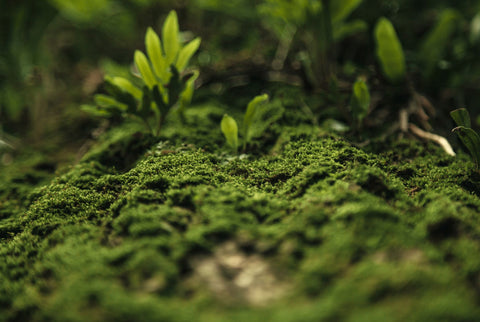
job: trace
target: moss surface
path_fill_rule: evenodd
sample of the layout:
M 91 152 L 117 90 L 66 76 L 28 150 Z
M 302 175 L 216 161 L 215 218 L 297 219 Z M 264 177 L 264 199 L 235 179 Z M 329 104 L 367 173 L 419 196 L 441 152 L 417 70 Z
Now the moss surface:
M 248 155 L 234 156 L 222 152 L 223 142 L 218 124 L 225 109 L 203 105 L 188 112 L 186 126 L 172 120 L 163 137 L 157 139 L 136 133 L 137 128 L 128 124 L 106 133 L 101 141 L 80 162 L 45 184 L 52 175 L 23 174 L 20 178 L 8 177 L 5 170 L 0 193 L 0 320 L 77 321 L 190 321 L 199 320 L 266 321 L 472 321 L 480 319 L 480 217 L 479 182 L 472 173 L 472 164 L 465 158 L 451 158 L 435 146 L 407 140 L 374 144 L 362 150 L 341 138 L 326 134 L 305 122 L 293 126 L 288 109 L 278 106 L 264 119 L 276 122 L 253 144 Z

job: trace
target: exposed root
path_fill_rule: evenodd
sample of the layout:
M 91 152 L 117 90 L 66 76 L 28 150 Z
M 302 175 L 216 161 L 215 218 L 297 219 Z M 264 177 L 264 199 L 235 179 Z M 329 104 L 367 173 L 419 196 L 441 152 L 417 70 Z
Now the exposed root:
M 436 143 L 442 147 L 446 153 L 452 156 L 456 155 L 448 141 L 443 137 L 423 130 L 413 124 L 409 124 L 409 130 L 414 134 L 421 138 L 432 141 Z

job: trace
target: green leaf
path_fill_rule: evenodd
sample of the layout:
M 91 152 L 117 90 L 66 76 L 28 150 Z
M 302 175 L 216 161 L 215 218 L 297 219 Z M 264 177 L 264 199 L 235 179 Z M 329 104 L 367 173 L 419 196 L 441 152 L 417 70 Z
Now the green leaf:
M 367 30 L 368 27 L 366 22 L 362 20 L 353 20 L 353 21 L 345 23 L 341 23 L 336 25 L 333 31 L 333 37 L 335 41 L 339 41 L 347 37 L 360 32 Z
M 392 23 L 386 18 L 382 17 L 378 21 L 374 31 L 377 47 L 377 57 L 379 58 L 380 64 L 385 75 L 391 82 L 395 83 L 401 81 L 405 76 L 405 59 L 403 50 Z
M 355 82 L 353 86 L 353 90 L 351 102 L 351 110 L 354 118 L 357 122 L 361 122 L 368 113 L 370 104 L 370 95 L 369 90 L 367 84 L 362 80 L 360 79 Z
M 471 121 L 469 113 L 466 108 L 460 108 L 450 112 L 450 114 L 457 126 L 461 126 L 469 128 L 471 128 Z
M 251 138 L 250 135 L 250 130 L 254 117 L 257 112 L 258 107 L 269 99 L 269 96 L 266 94 L 262 94 L 264 95 L 259 95 L 255 97 L 248 103 L 246 111 L 244 118 L 243 126 L 244 130 L 245 142 L 249 142 Z
M 198 77 L 199 77 L 199 73 L 196 69 L 194 72 L 193 70 L 193 75 L 189 78 L 185 84 L 185 88 L 181 94 L 180 93 L 179 104 L 180 102 L 179 110 L 182 114 L 186 106 L 190 105 L 193 95 L 195 88 L 195 82 Z
M 362 0 L 333 0 L 330 5 L 331 7 L 330 11 L 331 11 L 332 22 L 335 23 L 343 20 L 347 18 L 362 2 Z
M 457 133 L 462 142 L 468 149 L 475 163 L 477 170 L 480 163 L 480 138 L 476 132 L 470 128 L 462 126 L 458 126 L 451 131 Z
M 456 28 L 460 16 L 457 11 L 450 9 L 444 9 L 439 20 L 433 29 L 428 34 L 422 44 L 419 51 L 419 59 L 425 65 L 424 72 L 428 77 L 432 72 L 440 60 L 444 57 L 446 48 L 449 46 L 452 36 Z
M 198 49 L 202 40 L 198 37 L 191 41 L 187 44 L 180 50 L 176 64 L 177 69 L 181 72 L 185 69 L 190 59 L 193 55 Z
M 112 97 L 107 95 L 101 94 L 96 94 L 94 97 L 95 104 L 100 107 L 102 107 L 102 108 L 115 106 L 124 111 L 126 111 L 128 107 L 124 104 L 119 102 Z
M 154 76 L 149 64 L 148 60 L 143 52 L 136 50 L 134 56 L 135 65 L 136 65 L 141 75 L 144 82 L 149 88 L 153 88 L 153 86 L 157 84 L 157 82 L 155 76 Z
M 133 95 L 125 91 L 116 85 L 112 82 L 112 78 L 106 76 L 104 82 L 104 86 L 107 92 L 117 101 L 126 105 L 126 111 L 129 113 L 135 114 L 137 105 L 137 102 Z
M 161 79 L 164 84 L 168 83 L 169 74 L 168 69 L 168 65 L 164 56 L 162 52 L 161 43 L 160 39 L 155 31 L 150 27 L 149 27 L 146 34 L 145 38 L 145 42 L 147 53 L 154 70 L 155 74 Z
M 135 99 L 140 100 L 142 96 L 142 91 L 134 85 L 128 80 L 122 77 L 114 77 L 110 78 L 110 80 L 113 84 L 117 86 L 123 90 L 131 94 Z
M 476 44 L 480 39 L 480 12 L 476 14 L 472 20 L 470 26 L 470 41 L 472 44 Z
M 179 33 L 179 29 L 178 20 L 176 12 L 172 10 L 168 15 L 164 23 L 162 30 L 162 37 L 164 49 L 166 60 L 168 66 L 175 62 L 180 48 Z
M 107 117 L 111 115 L 111 114 L 108 110 L 103 108 L 99 108 L 98 106 L 83 104 L 85 105 L 81 105 L 81 110 L 93 115 L 103 117 Z
M 222 119 L 221 124 L 221 130 L 225 137 L 227 142 L 233 149 L 237 150 L 238 146 L 238 127 L 236 121 L 231 117 L 227 114 L 225 114 Z

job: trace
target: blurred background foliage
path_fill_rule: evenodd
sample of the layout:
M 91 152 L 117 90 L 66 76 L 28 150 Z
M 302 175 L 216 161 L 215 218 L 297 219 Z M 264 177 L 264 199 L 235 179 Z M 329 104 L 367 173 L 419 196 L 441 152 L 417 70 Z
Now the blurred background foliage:
M 373 90 L 382 88 L 382 79 L 376 62 L 373 29 L 377 20 L 383 16 L 391 20 L 402 43 L 407 61 L 408 76 L 418 91 L 429 97 L 439 112 L 445 114 L 455 107 L 467 106 L 472 115 L 479 115 L 480 108 L 480 0 L 437 0 L 433 1 L 403 0 L 229 0 L 116 0 L 47 0 L 2 0 L 0 4 L 0 140 L 11 143 L 20 140 L 26 144 L 43 144 L 50 139 L 58 145 L 62 137 L 79 138 L 98 125 L 79 109 L 80 104 L 91 100 L 92 94 L 100 90 L 104 74 L 119 76 L 130 73 L 134 49 L 143 49 L 143 36 L 147 27 L 152 26 L 159 32 L 160 24 L 172 8 L 178 12 L 181 29 L 185 39 L 190 39 L 192 34 L 202 37 L 202 47 L 193 62 L 202 70 L 199 82 L 211 90 L 204 93 L 225 93 L 228 79 L 232 87 L 249 84 L 254 80 L 284 82 L 301 86 L 308 94 L 331 88 L 322 83 L 322 73 L 333 74 L 336 79 L 352 84 L 358 75 L 364 75 L 372 85 Z M 251 96 L 233 103 L 243 106 Z M 324 29 L 332 28 L 332 40 Z M 197 99 L 203 99 L 200 91 Z

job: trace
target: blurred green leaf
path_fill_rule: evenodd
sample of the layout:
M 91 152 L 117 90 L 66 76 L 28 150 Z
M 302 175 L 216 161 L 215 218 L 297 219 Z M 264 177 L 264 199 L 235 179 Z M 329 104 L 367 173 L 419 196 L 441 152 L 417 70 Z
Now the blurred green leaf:
M 438 63 L 445 55 L 445 51 L 451 42 L 451 38 L 458 23 L 460 15 L 456 10 L 450 9 L 444 9 L 439 20 L 433 29 L 428 33 L 419 50 L 419 58 L 423 65 L 425 66 L 423 71 L 426 76 L 430 76 L 435 67 Z
M 135 113 L 137 108 L 137 102 L 133 95 L 114 84 L 111 78 L 107 76 L 104 81 L 104 86 L 106 90 L 116 101 L 126 105 L 126 111 L 129 113 Z
M 480 12 L 476 14 L 472 20 L 470 26 L 470 41 L 472 44 L 476 44 L 480 39 Z
M 146 50 L 149 58 L 154 70 L 155 74 L 162 80 L 163 84 L 168 83 L 170 75 L 169 75 L 167 62 L 162 52 L 161 42 L 159 37 L 155 31 L 150 27 L 149 27 L 146 34 L 145 39 Z
M 361 20 L 354 20 L 350 22 L 345 22 L 337 25 L 335 29 L 334 27 L 333 33 L 333 37 L 335 41 L 338 41 L 343 39 L 344 38 L 357 33 L 367 30 L 368 27 L 365 21 Z
M 158 83 L 157 82 L 150 67 L 148 60 L 142 51 L 136 50 L 134 56 L 134 58 L 135 64 L 139 71 L 146 85 L 150 88 L 151 88 Z
M 131 94 L 135 99 L 140 100 L 142 96 L 142 91 L 125 78 L 121 77 L 112 77 L 110 80 L 111 82 L 123 90 Z
M 345 19 L 362 3 L 362 0 L 335 0 L 331 1 L 331 11 L 332 23 L 336 23 Z
M 50 3 L 60 11 L 60 13 L 69 19 L 79 22 L 89 22 L 97 18 L 101 14 L 111 9 L 112 1 L 108 0 L 77 0 L 73 1 L 59 0 L 49 0 Z
M 238 146 L 238 127 L 236 121 L 231 117 L 227 114 L 225 114 L 222 119 L 221 124 L 221 130 L 225 137 L 228 144 L 235 150 L 237 150 Z
M 380 62 L 381 67 L 385 75 L 391 82 L 396 83 L 404 79 L 406 71 L 404 54 L 403 50 L 392 23 L 387 18 L 381 17 L 377 23 L 374 32 L 377 45 L 377 56 Z
M 85 112 L 95 116 L 102 117 L 107 117 L 112 115 L 112 110 L 107 107 L 108 108 L 99 108 L 98 106 L 85 104 L 80 106 L 81 110 L 85 111 Z M 120 112 L 115 113 L 118 114 L 120 114 Z
M 179 112 L 182 113 L 185 109 L 185 107 L 189 105 L 191 103 L 195 88 L 195 82 L 198 77 L 199 77 L 199 73 L 197 70 L 193 71 L 193 75 L 187 80 L 185 84 L 185 88 L 181 94 L 180 93 L 179 106 Z
M 361 123 L 364 118 L 368 113 L 370 104 L 370 95 L 369 90 L 367 84 L 362 80 L 360 79 L 355 82 L 353 86 L 353 90 L 350 107 L 354 118 L 357 123 Z
M 179 30 L 178 20 L 176 12 L 172 10 L 168 15 L 164 23 L 162 31 L 162 37 L 165 55 L 166 57 L 167 67 L 174 63 L 180 49 Z
M 197 51 L 200 45 L 201 41 L 202 40 L 198 37 L 191 41 L 187 44 L 180 50 L 176 64 L 176 68 L 181 72 L 184 70 L 193 54 Z
M 267 101 L 268 101 L 269 97 L 267 94 L 262 94 L 264 95 L 259 95 L 255 97 L 248 103 L 245 115 L 244 117 L 243 128 L 244 133 L 243 134 L 245 139 L 245 143 L 249 142 L 251 138 L 250 133 L 250 129 L 252 125 L 255 116 L 260 105 L 261 105 Z

